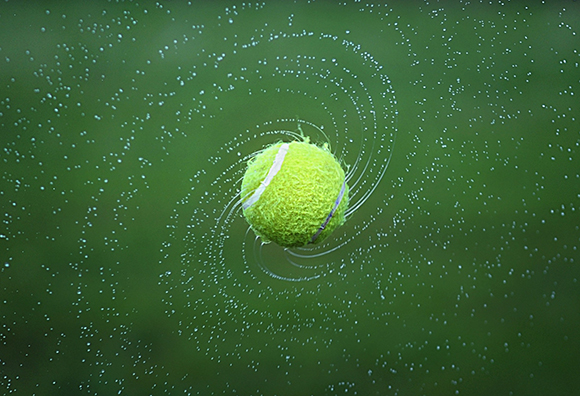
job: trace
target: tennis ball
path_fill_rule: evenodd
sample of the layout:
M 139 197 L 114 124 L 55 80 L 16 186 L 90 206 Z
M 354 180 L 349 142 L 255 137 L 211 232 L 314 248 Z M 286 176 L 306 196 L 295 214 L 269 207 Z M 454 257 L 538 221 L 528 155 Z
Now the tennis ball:
M 346 184 L 344 171 L 327 146 L 319 147 L 306 141 L 302 142 L 295 141 L 290 143 L 277 143 L 270 146 L 250 160 L 242 182 L 241 197 L 243 213 L 254 232 L 265 242 L 274 242 L 283 247 L 297 247 L 321 242 L 345 221 L 345 212 L 348 206 L 348 185 Z

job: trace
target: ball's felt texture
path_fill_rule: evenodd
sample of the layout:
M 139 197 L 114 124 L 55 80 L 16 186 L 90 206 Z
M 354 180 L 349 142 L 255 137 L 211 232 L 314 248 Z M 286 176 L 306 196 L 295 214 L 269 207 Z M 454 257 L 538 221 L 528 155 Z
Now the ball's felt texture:
M 243 213 L 254 232 L 265 242 L 274 242 L 283 247 L 298 247 L 321 242 L 345 221 L 345 212 L 348 206 L 348 186 L 345 181 L 345 173 L 338 161 L 327 148 L 304 142 L 295 141 L 290 143 L 277 143 L 267 148 L 250 160 L 242 182 L 241 195 Z

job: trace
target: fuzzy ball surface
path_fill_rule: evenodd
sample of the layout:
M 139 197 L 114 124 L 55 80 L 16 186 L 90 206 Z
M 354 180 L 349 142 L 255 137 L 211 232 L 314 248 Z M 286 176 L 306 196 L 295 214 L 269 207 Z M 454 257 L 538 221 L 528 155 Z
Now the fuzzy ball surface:
M 277 143 L 267 148 L 250 160 L 242 182 L 241 195 L 243 213 L 254 232 L 265 242 L 274 242 L 283 247 L 297 247 L 321 242 L 345 221 L 345 212 L 348 206 L 348 186 L 345 180 L 345 173 L 340 164 L 327 148 L 304 142 L 295 141 L 290 143 Z

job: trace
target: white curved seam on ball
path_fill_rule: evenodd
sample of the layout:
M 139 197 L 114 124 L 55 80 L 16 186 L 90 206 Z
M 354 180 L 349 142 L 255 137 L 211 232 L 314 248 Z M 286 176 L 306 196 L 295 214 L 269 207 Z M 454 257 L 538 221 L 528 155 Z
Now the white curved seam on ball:
M 261 182 L 259 187 L 253 193 L 248 200 L 247 200 L 242 204 L 242 208 L 245 210 L 252 206 L 253 204 L 257 202 L 266 188 L 270 183 L 273 178 L 278 172 L 281 168 L 284 159 L 289 147 L 289 143 L 284 143 L 279 149 L 275 157 L 272 165 L 268 172 L 266 178 Z
M 330 221 L 336 211 L 342 200 L 345 192 L 346 184 L 346 180 L 344 180 L 340 191 L 333 208 L 321 226 L 311 239 L 310 243 L 314 243 L 319 236 L 326 227 Z

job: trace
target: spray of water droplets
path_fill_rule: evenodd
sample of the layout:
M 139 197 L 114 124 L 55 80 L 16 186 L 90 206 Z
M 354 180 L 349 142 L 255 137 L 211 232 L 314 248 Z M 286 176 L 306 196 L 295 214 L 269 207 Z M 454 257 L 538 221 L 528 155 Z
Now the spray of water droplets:
M 578 256 L 580 233 L 578 78 L 578 2 L 455 2 L 390 2 L 262 1 L 224 5 L 220 2 L 87 2 L 82 4 L 5 1 L 0 11 L 0 198 L 2 209 L 0 280 L 0 386 L 9 394 L 274 394 L 539 394 L 548 389 L 557 394 L 574 394 L 578 388 Z M 298 139 L 301 131 L 317 144 L 326 143 L 346 169 L 352 197 L 346 223 L 319 246 L 286 250 L 257 240 L 239 210 L 239 188 L 248 159 L 272 142 Z
M 257 280 L 263 279 L 262 271 L 272 278 L 289 281 L 313 280 L 337 272 L 350 241 L 373 222 L 373 217 L 355 215 L 380 183 L 387 170 L 395 142 L 397 113 L 394 92 L 384 67 L 358 44 L 343 36 L 331 35 L 321 31 L 296 30 L 289 26 L 273 29 L 265 26 L 253 32 L 251 37 L 235 37 L 220 53 L 204 54 L 208 70 L 196 70 L 200 74 L 210 72 L 214 80 L 208 80 L 208 88 L 199 92 L 200 98 L 209 98 L 213 107 L 205 105 L 204 109 L 213 119 L 204 125 L 204 133 L 219 135 L 225 127 L 234 137 L 224 142 L 223 147 L 208 158 L 207 166 L 212 168 L 212 172 L 203 171 L 192 177 L 193 190 L 176 207 L 171 226 L 173 239 L 186 241 L 185 251 L 180 252 L 183 267 L 188 268 L 199 251 L 204 251 L 206 269 L 241 280 L 248 277 Z M 314 142 L 326 142 L 347 171 L 347 180 L 351 189 L 347 223 L 321 246 L 298 249 L 283 249 L 273 244 L 266 245 L 256 238 L 243 219 L 238 205 L 240 184 L 246 164 L 256 151 L 273 142 L 296 140 L 302 133 Z M 244 258 L 244 268 L 227 264 Z M 372 212 L 380 214 L 383 208 L 370 208 Z M 222 172 L 214 178 L 216 168 Z

